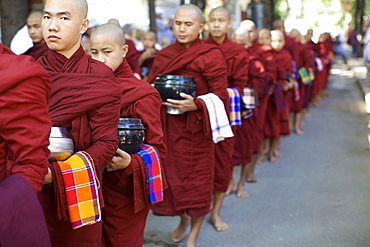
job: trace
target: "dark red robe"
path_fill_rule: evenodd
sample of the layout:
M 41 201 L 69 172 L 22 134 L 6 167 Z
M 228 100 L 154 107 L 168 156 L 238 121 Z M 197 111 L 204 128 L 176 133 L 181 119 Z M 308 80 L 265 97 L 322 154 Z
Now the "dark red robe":
M 161 115 L 165 141 L 168 152 L 167 157 L 162 161 L 165 169 L 169 188 L 165 192 L 165 201 L 156 205 L 152 208 L 155 215 L 181 215 L 186 211 L 190 217 L 197 217 L 204 216 L 209 212 L 213 193 L 214 169 L 214 155 L 214 145 L 212 140 L 208 113 L 204 103 L 201 99 L 195 98 L 195 102 L 199 109 L 179 115 L 166 114 L 166 108 L 162 107 Z M 158 74 L 170 74 L 194 77 L 196 84 L 196 96 L 212 93 L 216 94 L 228 108 L 227 77 L 227 67 L 224 59 L 219 59 L 224 56 L 217 46 L 205 44 L 198 39 L 188 49 L 178 42 L 163 49 L 157 54 L 151 71 L 148 78 L 148 83 L 153 83 Z
M 29 48 L 23 55 L 28 55 L 33 57 L 35 61 L 40 57 L 47 54 L 48 48 L 47 44 L 44 42 L 45 43 L 34 44 L 33 47 Z
M 241 96 L 244 88 L 246 86 L 248 79 L 248 64 L 249 58 L 248 53 L 242 45 L 231 42 L 227 36 L 221 45 L 214 41 L 211 34 L 208 39 L 204 40 L 204 43 L 217 45 L 223 53 L 227 64 L 227 77 L 228 87 L 232 87 L 236 88 Z M 228 138 L 223 141 L 215 144 L 215 170 L 214 189 L 222 192 L 226 192 L 232 176 L 233 166 L 233 158 L 235 138 Z M 239 128 L 239 126 L 235 126 L 233 129 L 234 136 Z
M 293 67 L 293 60 L 289 53 L 285 50 L 284 49 L 279 52 L 275 52 L 276 62 L 279 71 L 277 80 L 280 85 L 284 86 L 284 83 L 286 79 L 286 75 L 287 71 L 291 76 L 294 72 Z M 290 109 L 293 102 L 292 100 L 294 93 L 294 89 L 290 89 L 284 92 L 285 108 L 281 111 L 279 112 L 280 130 L 280 134 L 285 136 L 290 134 L 289 120 L 290 114 Z
M 126 57 L 126 59 L 130 66 L 133 72 L 138 74 L 139 76 L 140 74 L 140 67 L 139 62 L 140 52 L 138 52 L 133 41 L 129 39 L 126 39 L 126 44 L 127 44 L 129 48 Z
M 284 33 L 285 44 L 283 49 L 287 51 L 295 62 L 296 62 L 296 64 L 299 59 L 299 53 L 298 42 L 293 38 L 288 36 Z
M 51 123 L 47 105 L 50 94 L 51 86 L 50 76 L 28 56 L 17 56 L 0 43 L 0 143 L 0 245 L 7 246 L 51 246 L 46 224 L 42 209 L 35 192 L 40 191 L 43 185 L 48 166 L 48 160 L 50 153 L 48 149 Z
M 141 247 L 143 243 L 144 230 L 147 216 L 151 206 L 148 197 L 146 178 L 145 165 L 139 154 L 131 154 L 131 163 L 125 170 L 121 170 L 110 172 L 104 171 L 103 176 L 103 194 L 105 201 L 105 206 L 103 209 L 103 238 L 104 242 L 103 246 L 123 246 Z M 121 99 L 121 117 L 130 118 L 140 118 L 145 128 L 145 143 L 153 146 L 156 150 L 161 160 L 166 156 L 166 148 L 163 141 L 163 133 L 161 125 L 160 115 L 161 99 L 158 92 L 151 86 L 147 83 L 134 77 L 128 63 L 125 59 L 114 73 L 121 86 L 123 96 Z
M 272 48 L 268 46 L 258 43 L 258 40 L 254 40 L 253 45 L 247 49 L 252 53 L 255 54 L 261 58 L 265 69 L 265 83 L 263 92 L 262 97 L 260 95 L 260 102 L 259 100 L 260 105 L 257 112 L 257 119 L 258 117 L 257 123 L 258 123 L 257 127 L 258 135 L 256 144 L 261 144 L 265 136 L 265 123 L 266 119 L 268 102 L 270 97 L 268 94 L 268 92 L 271 87 L 276 80 L 277 76 L 277 67 L 274 56 Z
M 50 73 L 53 84 L 49 105 L 49 109 L 53 126 L 65 127 L 70 133 L 75 145 L 75 152 L 84 150 L 90 154 L 93 159 L 98 180 L 102 182 L 101 175 L 104 168 L 111 160 L 114 155 L 118 145 L 117 130 L 120 107 L 121 90 L 110 68 L 98 61 L 94 60 L 84 52 L 82 46 L 69 58 L 49 49 L 48 54 L 36 61 Z M 73 230 L 69 221 L 65 200 L 65 190 L 58 165 L 52 162 L 53 183 L 47 186 L 38 194 L 45 213 L 53 246 L 101 246 L 101 222 Z M 103 200 L 100 193 L 100 201 L 103 206 Z

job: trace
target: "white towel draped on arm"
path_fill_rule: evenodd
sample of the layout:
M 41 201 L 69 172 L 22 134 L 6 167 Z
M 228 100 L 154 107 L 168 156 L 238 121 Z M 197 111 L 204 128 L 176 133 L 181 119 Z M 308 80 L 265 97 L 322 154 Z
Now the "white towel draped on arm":
M 224 105 L 220 98 L 216 95 L 211 93 L 197 97 L 205 102 L 208 111 L 212 132 L 212 136 L 214 143 L 218 143 L 226 138 L 233 137 L 233 133 L 231 128 L 229 122 Z

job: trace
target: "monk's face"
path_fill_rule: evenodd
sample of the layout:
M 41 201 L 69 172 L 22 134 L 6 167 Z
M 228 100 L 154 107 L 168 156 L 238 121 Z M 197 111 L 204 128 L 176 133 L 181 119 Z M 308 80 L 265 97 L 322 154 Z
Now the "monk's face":
M 224 37 L 227 33 L 232 24 L 231 20 L 229 20 L 229 17 L 227 13 L 220 11 L 213 11 L 209 16 L 209 20 L 208 24 L 211 36 L 214 38 L 217 38 Z
M 282 50 L 285 44 L 284 36 L 279 34 L 273 34 L 272 32 L 271 37 L 271 47 L 272 47 L 274 51 L 279 52 Z
M 155 38 L 154 34 L 144 34 L 142 40 L 142 42 L 145 48 L 154 48 L 154 47 L 156 43 L 156 36 Z
M 128 46 L 126 45 L 123 46 L 117 42 L 116 42 L 108 35 L 102 34 L 97 35 L 93 35 L 90 40 L 91 51 L 91 55 L 93 59 L 97 60 L 102 62 L 112 69 L 113 72 L 120 66 L 123 60 L 126 55 L 128 50 Z
M 177 41 L 185 45 L 186 48 L 189 48 L 193 42 L 197 39 L 200 33 L 202 32 L 204 24 L 199 20 L 196 15 L 197 15 L 195 11 L 191 10 L 183 9 L 179 9 L 176 13 L 174 22 L 173 31 L 176 37 Z
M 258 38 L 258 42 L 261 44 L 266 45 L 270 45 L 271 43 L 271 37 L 269 33 L 265 32 L 264 32 L 260 34 Z
M 41 22 L 42 20 L 41 13 L 39 18 L 36 17 L 32 18 L 32 17 L 27 19 L 27 22 L 26 22 L 28 30 L 28 33 L 31 38 L 33 43 L 36 44 L 45 42 L 44 41 L 44 40 L 41 27 Z
M 49 48 L 67 57 L 68 58 L 72 56 L 75 51 L 79 48 L 80 44 L 81 36 L 86 30 L 88 26 L 88 20 L 83 16 L 76 3 L 72 0 L 48 0 L 45 4 L 42 22 L 42 28 L 43 36 Z

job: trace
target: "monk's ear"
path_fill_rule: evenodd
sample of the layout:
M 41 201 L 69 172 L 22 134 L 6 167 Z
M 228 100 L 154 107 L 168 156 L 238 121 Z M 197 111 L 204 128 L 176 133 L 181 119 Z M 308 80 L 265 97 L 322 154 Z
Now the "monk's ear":
M 201 22 L 200 27 L 199 33 L 203 33 L 202 32 L 204 28 L 204 25 L 206 24 L 202 23 Z
M 83 19 L 82 23 L 81 24 L 81 29 L 80 33 L 85 33 L 88 28 L 89 24 L 89 20 L 87 19 Z
M 127 44 L 126 44 L 122 46 L 122 52 L 123 58 L 125 58 L 127 54 L 129 48 Z

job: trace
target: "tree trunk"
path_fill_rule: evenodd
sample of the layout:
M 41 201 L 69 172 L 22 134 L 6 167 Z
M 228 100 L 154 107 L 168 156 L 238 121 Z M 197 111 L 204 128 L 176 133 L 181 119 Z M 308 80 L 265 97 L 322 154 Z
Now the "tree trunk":
M 26 20 L 28 15 L 29 9 L 29 0 L 14 0 L 10 1 L 4 0 L 0 0 L 1 20 L 1 29 L 2 43 L 6 46 L 10 47 L 10 42 L 17 31 L 26 24 Z
M 149 16 L 150 26 L 150 30 L 156 32 L 156 21 L 155 4 L 155 0 L 150 0 L 148 1 L 149 7 Z

